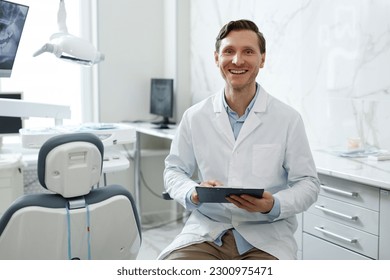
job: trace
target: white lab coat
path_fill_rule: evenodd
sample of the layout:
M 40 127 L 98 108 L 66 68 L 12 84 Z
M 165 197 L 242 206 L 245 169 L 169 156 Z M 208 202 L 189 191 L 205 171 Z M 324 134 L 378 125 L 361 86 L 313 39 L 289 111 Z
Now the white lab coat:
M 188 109 L 184 114 L 172 144 L 170 153 L 165 162 L 164 180 L 166 189 L 173 199 L 186 206 L 186 195 L 197 185 L 190 177 L 197 172 L 200 181 L 215 179 L 223 182 L 225 186 L 255 188 L 263 188 L 271 192 L 279 199 L 281 207 L 280 216 L 272 222 L 267 215 L 259 213 L 250 213 L 229 203 L 217 204 L 204 203 L 192 212 L 182 231 L 168 247 L 158 257 L 162 258 L 171 251 L 191 244 L 214 240 L 222 231 L 233 227 L 252 245 L 273 255 L 279 259 L 296 259 L 297 247 L 293 234 L 298 226 L 295 214 L 305 211 L 317 198 L 319 191 L 319 183 L 316 170 L 302 120 L 298 112 L 270 95 L 260 86 L 258 97 L 244 124 L 235 140 L 227 114 L 222 102 L 223 90 Z

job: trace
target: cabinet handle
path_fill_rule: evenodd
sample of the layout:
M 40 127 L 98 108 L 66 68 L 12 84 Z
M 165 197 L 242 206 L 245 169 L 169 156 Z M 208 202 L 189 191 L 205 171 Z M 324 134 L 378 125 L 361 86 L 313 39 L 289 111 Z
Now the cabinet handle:
M 342 218 L 349 220 L 356 221 L 358 218 L 358 216 L 352 216 L 341 213 L 333 210 L 329 209 L 322 205 L 315 205 L 315 208 L 322 210 L 324 212 L 329 213 Z
M 313 227 L 317 230 L 325 234 L 336 238 L 347 242 L 353 244 L 353 243 L 357 243 L 357 239 L 351 239 L 337 234 L 324 229 L 324 227 Z
M 340 194 L 346 196 L 352 197 L 354 198 L 358 197 L 358 193 L 356 192 L 349 192 L 345 191 L 335 188 L 324 185 L 321 185 L 321 188 L 325 190 L 336 194 Z

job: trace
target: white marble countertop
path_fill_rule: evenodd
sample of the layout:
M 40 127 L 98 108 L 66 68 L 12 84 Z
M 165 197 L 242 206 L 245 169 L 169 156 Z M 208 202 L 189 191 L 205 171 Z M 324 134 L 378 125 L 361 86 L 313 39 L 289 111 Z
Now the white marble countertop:
M 357 182 L 384 189 L 390 190 L 390 160 L 384 161 L 379 161 L 371 160 L 366 157 L 360 158 L 348 158 L 335 155 L 325 150 L 316 149 L 312 151 L 318 173 L 332 176 Z

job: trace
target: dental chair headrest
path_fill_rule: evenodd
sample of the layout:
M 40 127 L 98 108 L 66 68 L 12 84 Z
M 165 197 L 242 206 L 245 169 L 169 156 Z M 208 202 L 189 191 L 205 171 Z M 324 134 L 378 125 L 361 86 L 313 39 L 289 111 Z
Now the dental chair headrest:
M 45 188 L 61 195 L 67 198 L 81 196 L 89 193 L 93 186 L 99 182 L 102 170 L 104 147 L 101 140 L 95 135 L 90 133 L 74 133 L 59 135 L 51 138 L 44 143 L 39 151 L 38 160 L 38 178 L 41 185 Z

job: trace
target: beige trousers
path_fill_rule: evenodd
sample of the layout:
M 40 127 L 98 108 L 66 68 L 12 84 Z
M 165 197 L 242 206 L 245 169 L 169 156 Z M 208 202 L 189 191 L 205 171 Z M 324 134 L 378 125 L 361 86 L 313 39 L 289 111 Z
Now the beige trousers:
M 234 236 L 231 230 L 228 230 L 222 238 L 223 245 L 221 246 L 216 245 L 214 242 L 205 242 L 197 244 L 190 245 L 186 247 L 179 249 L 175 250 L 165 257 L 165 260 L 278 260 L 274 256 L 256 248 L 251 249 L 242 255 L 238 253 L 235 241 Z

